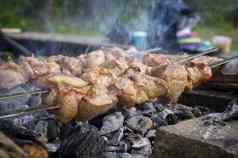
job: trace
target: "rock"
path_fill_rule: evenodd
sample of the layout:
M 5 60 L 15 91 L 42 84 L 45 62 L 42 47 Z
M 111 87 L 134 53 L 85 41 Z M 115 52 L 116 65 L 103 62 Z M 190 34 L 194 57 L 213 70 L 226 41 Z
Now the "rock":
M 100 131 L 101 134 L 103 135 L 119 130 L 123 125 L 124 121 L 124 117 L 121 112 L 118 112 L 111 114 L 105 117 L 104 117 L 103 121 L 103 125 Z
M 143 134 L 147 132 L 147 131 L 153 127 L 153 123 L 151 119 L 149 117 L 141 116 L 135 116 L 130 118 L 126 121 L 126 125 L 133 130 L 134 130 Z
M 225 126 L 215 125 L 217 126 L 204 126 L 204 123 L 201 118 L 191 120 L 182 122 L 172 126 L 162 127 L 157 131 L 157 135 L 155 143 L 154 152 L 154 158 L 176 158 L 180 157 L 187 158 L 209 158 L 213 157 L 218 158 L 238 158 L 238 122 L 230 122 Z

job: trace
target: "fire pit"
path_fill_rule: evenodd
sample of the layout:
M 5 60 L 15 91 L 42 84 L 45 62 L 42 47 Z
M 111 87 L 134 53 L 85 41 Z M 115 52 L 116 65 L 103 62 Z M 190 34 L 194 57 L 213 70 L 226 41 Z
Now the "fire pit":
M 113 106 L 110 109 L 104 110 L 97 114 L 83 122 L 76 118 L 65 121 L 65 117 L 62 113 L 52 112 L 50 110 L 32 113 L 19 117 L 1 119 L 0 122 L 1 131 L 21 147 L 32 157 L 48 157 L 46 156 L 60 158 L 68 157 L 83 158 L 91 158 L 95 157 L 116 158 L 122 157 L 129 158 L 150 158 L 155 148 L 156 132 L 161 126 L 174 125 L 181 121 L 192 119 L 206 115 L 212 112 L 223 111 L 228 102 L 233 98 L 219 98 L 224 102 L 222 110 L 206 106 L 207 98 L 212 97 L 208 95 L 203 95 L 204 99 L 200 100 L 199 104 L 191 101 L 196 100 L 201 96 L 188 92 L 181 96 L 177 104 L 164 104 L 162 100 L 150 99 L 145 101 L 139 102 L 140 104 L 135 107 L 132 101 L 123 100 L 125 106 Z M 13 98 L 0 100 L 1 114 L 5 114 L 10 110 L 33 108 L 41 107 L 44 102 L 44 98 L 46 94 L 42 93 L 31 94 L 27 92 L 43 90 L 37 84 L 28 82 L 21 85 L 15 86 L 10 89 L 1 91 L 1 96 L 10 96 L 17 93 L 28 93 L 27 95 L 21 96 L 16 96 Z M 64 121 L 56 117 L 54 114 L 62 116 Z M 88 105 L 94 105 L 86 99 Z M 193 92 L 199 92 L 196 88 Z M 186 106 L 181 103 L 183 103 L 191 106 Z M 67 82 L 68 86 L 72 83 Z M 127 105 L 128 102 L 133 105 Z M 189 96 L 189 100 L 185 98 Z M 84 110 L 81 114 L 85 114 Z M 68 81 L 68 78 L 63 79 Z M 72 98 L 67 101 L 72 101 Z

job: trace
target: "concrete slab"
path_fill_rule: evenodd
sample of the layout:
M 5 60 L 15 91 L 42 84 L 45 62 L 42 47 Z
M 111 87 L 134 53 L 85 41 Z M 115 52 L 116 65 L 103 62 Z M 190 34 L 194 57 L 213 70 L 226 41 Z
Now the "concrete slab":
M 199 119 L 195 119 L 187 121 L 182 122 L 176 125 L 168 126 L 158 129 L 157 134 L 153 156 L 155 158 L 238 158 L 238 122 L 236 121 L 227 123 L 227 126 L 204 126 L 200 117 Z

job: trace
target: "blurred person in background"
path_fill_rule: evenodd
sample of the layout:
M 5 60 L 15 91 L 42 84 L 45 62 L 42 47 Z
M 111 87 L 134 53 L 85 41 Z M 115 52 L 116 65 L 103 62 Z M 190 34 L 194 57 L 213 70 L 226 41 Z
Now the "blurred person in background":
M 182 1 L 184 0 L 162 0 L 157 3 L 149 16 L 150 22 L 148 29 L 148 40 L 149 46 L 150 48 L 161 47 L 162 49 L 170 51 L 175 52 L 180 49 L 180 47 L 178 43 L 178 36 L 186 36 L 186 37 L 191 35 L 191 28 L 195 25 L 198 20 L 198 19 L 190 8 Z

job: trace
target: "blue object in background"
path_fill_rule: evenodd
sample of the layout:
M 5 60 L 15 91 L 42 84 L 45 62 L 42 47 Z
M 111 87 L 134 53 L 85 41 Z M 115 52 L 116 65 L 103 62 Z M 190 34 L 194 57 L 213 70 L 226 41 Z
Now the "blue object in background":
M 133 32 L 131 36 L 131 41 L 130 43 L 138 49 L 143 50 L 147 49 L 147 33 L 142 31 L 136 31 L 138 32 Z

